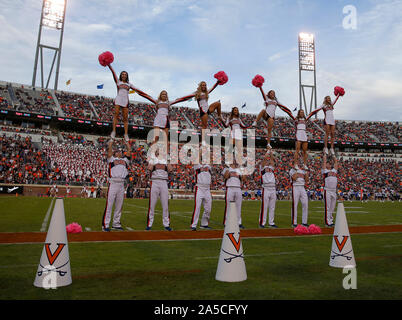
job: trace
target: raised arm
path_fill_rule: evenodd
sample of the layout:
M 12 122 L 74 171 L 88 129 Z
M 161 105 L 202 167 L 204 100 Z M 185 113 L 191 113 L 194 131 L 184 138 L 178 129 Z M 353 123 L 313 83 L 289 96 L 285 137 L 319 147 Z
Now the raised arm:
M 208 95 L 210 93 L 218 86 L 219 82 L 218 80 L 213 86 L 212 88 L 208 90 Z
M 112 73 L 115 83 L 119 82 L 118 81 L 118 78 L 112 66 L 109 64 L 108 66 L 110 70 Z
M 323 109 L 323 107 L 319 107 L 321 108 L 318 108 L 314 110 L 307 116 L 306 120 L 308 120 L 313 116 Z
M 195 98 L 195 92 L 189 95 L 187 95 L 183 97 L 175 99 L 172 103 L 169 104 L 172 105 L 182 102 L 186 101 L 193 98 L 194 96 Z
M 131 147 L 129 142 L 125 140 L 124 139 L 125 146 L 126 144 L 127 152 L 126 151 L 127 158 L 131 158 Z
M 337 171 L 338 170 L 339 164 L 339 163 L 336 157 L 334 155 L 334 167 Z
M 156 100 L 146 93 L 130 84 L 130 88 L 134 90 L 137 94 L 148 100 L 154 104 L 156 104 Z
M 323 159 L 323 168 L 321 168 L 325 170 L 326 168 L 327 161 L 327 157 L 325 153 L 324 152 Z
M 291 110 L 285 106 L 279 103 L 278 102 L 278 107 L 283 111 L 289 115 L 294 121 L 295 119 L 295 117 L 293 115 Z

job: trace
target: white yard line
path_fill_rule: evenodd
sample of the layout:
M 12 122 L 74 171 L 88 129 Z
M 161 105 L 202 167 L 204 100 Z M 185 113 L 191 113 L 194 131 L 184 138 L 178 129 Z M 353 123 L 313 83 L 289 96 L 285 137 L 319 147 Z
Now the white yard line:
M 56 198 L 52 198 L 51 202 L 48 209 L 42 224 L 40 231 L 42 232 L 46 231 L 47 227 L 48 221 L 50 217 L 52 206 L 54 202 L 54 199 Z
M 249 255 L 245 254 L 244 257 L 253 257 L 270 256 L 283 255 L 300 254 L 304 253 L 304 251 L 294 251 L 292 252 L 277 252 L 273 253 L 261 254 Z M 220 257 L 218 256 L 211 256 L 207 257 L 196 257 L 194 258 L 200 260 L 205 259 L 217 259 Z

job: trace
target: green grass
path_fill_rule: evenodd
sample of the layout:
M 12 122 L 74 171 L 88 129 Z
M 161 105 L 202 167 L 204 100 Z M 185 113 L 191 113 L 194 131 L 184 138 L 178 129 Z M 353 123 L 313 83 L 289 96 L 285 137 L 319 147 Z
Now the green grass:
M 352 242 L 357 264 L 357 290 L 344 290 L 342 286 L 344 275 L 341 269 L 329 267 L 331 236 L 307 236 L 261 239 L 242 239 L 248 279 L 239 283 L 223 283 L 215 280 L 215 276 L 221 244 L 221 240 L 111 242 L 97 243 L 69 243 L 73 283 L 69 286 L 50 291 L 32 286 L 44 244 L 0 244 L 0 299 L 149 299 L 154 300 L 178 299 L 239 299 L 243 300 L 254 299 L 385 299 L 390 300 L 402 298 L 402 279 L 399 275 L 402 265 L 402 233 L 388 233 L 390 234 L 352 235 Z M 50 204 L 50 199 L 45 198 L 5 197 L 0 199 L 0 232 L 39 231 Z M 345 202 L 349 226 L 402 224 L 401 203 Z M 99 231 L 106 199 L 66 199 L 64 203 L 67 224 L 74 221 L 94 231 Z M 129 199 L 124 202 L 122 224 L 137 230 L 143 230 L 145 226 L 148 200 Z M 193 200 L 170 200 L 171 223 L 174 229 L 188 229 L 193 208 Z M 243 201 L 243 223 L 248 228 L 257 228 L 260 203 L 256 201 Z M 282 228 L 290 228 L 290 201 L 277 201 L 276 222 Z M 323 202 L 309 202 L 309 222 L 323 226 Z M 221 229 L 224 201 L 214 201 L 210 226 Z M 161 208 L 159 203 L 153 229 L 162 230 Z
M 357 264 L 357 290 L 344 290 L 342 286 L 344 275 L 341 269 L 328 267 L 331 242 L 330 236 L 259 239 L 243 239 L 243 243 L 248 280 L 238 283 L 224 283 L 215 280 L 218 258 L 221 242 L 217 240 L 164 242 L 160 241 L 115 243 L 69 243 L 73 282 L 70 286 L 49 290 L 34 287 L 33 282 L 42 248 L 42 244 L 1 245 L 0 288 L 0 299 L 162 299 L 210 299 L 214 300 L 225 299 L 264 299 L 402 299 L 402 280 L 399 276 L 402 265 L 402 258 L 401 234 L 380 234 L 378 235 L 354 235 L 352 240 Z
M 40 231 L 44 219 L 50 203 L 50 198 L 18 197 L 1 197 L 0 202 L 1 211 L 0 216 L 0 232 Z M 402 224 L 402 205 L 398 202 L 373 202 L 363 203 L 358 202 L 344 202 L 349 226 Z M 77 222 L 84 228 L 89 228 L 93 231 L 100 231 L 102 218 L 106 201 L 105 199 L 87 199 L 73 198 L 64 200 L 66 223 Z M 123 204 L 121 223 L 125 226 L 137 230 L 144 230 L 146 226 L 146 219 L 148 208 L 148 199 L 126 199 Z M 171 227 L 176 230 L 189 230 L 194 202 L 190 200 L 169 200 L 169 206 L 171 217 Z M 260 208 L 260 201 L 243 201 L 242 212 L 243 224 L 248 228 L 257 228 Z M 278 201 L 276 206 L 275 221 L 280 228 L 290 228 L 291 220 L 291 203 L 287 201 Z M 322 226 L 324 225 L 324 219 L 323 202 L 315 201 L 309 203 L 309 222 Z M 224 201 L 213 201 L 210 226 L 217 229 L 222 229 Z M 160 201 L 157 203 L 153 230 L 163 230 Z M 299 204 L 298 217 L 299 224 L 301 221 L 301 208 Z

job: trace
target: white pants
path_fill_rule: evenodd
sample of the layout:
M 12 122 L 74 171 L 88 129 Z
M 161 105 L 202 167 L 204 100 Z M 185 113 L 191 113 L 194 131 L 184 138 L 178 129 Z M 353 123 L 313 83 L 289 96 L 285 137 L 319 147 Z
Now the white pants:
M 297 224 L 297 212 L 298 202 L 300 201 L 302 205 L 302 224 L 307 224 L 308 216 L 308 200 L 307 193 L 304 187 L 305 186 L 293 186 L 292 189 L 292 224 Z
M 154 219 L 154 212 L 156 204 L 159 198 L 161 200 L 163 215 L 163 227 L 170 227 L 170 219 L 168 207 L 168 200 L 169 196 L 168 189 L 168 184 L 167 180 L 152 180 L 151 183 L 148 214 L 147 217 L 147 227 L 152 227 Z
M 237 187 L 226 187 L 225 200 L 225 208 L 223 224 L 225 225 L 226 221 L 227 213 L 228 208 L 229 210 L 229 204 L 232 200 L 233 201 L 237 204 L 236 205 L 238 220 L 239 225 L 242 224 L 241 212 L 242 200 L 242 193 L 241 188 Z
M 108 187 L 107 198 L 105 209 L 103 217 L 102 226 L 105 228 L 109 228 L 112 213 L 113 203 L 115 208 L 114 211 L 113 226 L 119 226 L 121 225 L 120 221 L 122 209 L 124 198 L 124 193 L 125 189 L 124 186 L 124 182 L 120 182 L 118 183 L 114 182 L 110 182 Z
M 328 226 L 329 225 L 333 224 L 333 214 L 336 204 L 337 197 L 336 190 L 324 190 L 325 214 L 325 222 Z
M 191 222 L 191 228 L 196 228 L 198 221 L 202 205 L 204 206 L 204 210 L 201 221 L 201 226 L 208 226 L 209 222 L 211 209 L 212 205 L 212 198 L 211 193 L 209 188 L 203 188 L 195 186 L 195 204 Z
M 276 204 L 276 190 L 272 188 L 263 188 L 262 196 L 262 200 L 259 219 L 259 224 L 265 226 L 267 217 L 267 211 L 269 207 L 269 225 L 274 225 L 275 206 Z

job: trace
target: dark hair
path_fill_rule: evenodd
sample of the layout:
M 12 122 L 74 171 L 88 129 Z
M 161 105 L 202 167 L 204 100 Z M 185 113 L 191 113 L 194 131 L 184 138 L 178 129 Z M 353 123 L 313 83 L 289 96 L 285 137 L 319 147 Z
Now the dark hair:
M 127 71 L 122 71 L 120 74 L 119 79 L 120 81 L 124 81 L 122 79 L 122 73 L 126 73 L 127 75 L 126 83 L 127 82 L 129 82 L 129 78 L 128 73 Z
M 238 109 L 238 107 L 233 107 L 231 111 L 230 119 L 233 119 L 234 115 L 234 109 Z M 237 115 L 240 117 L 240 114 Z

